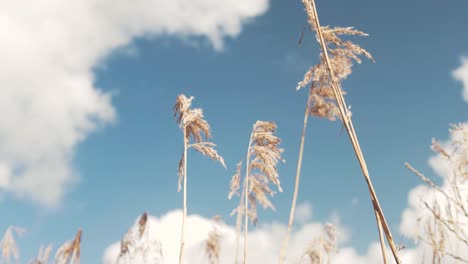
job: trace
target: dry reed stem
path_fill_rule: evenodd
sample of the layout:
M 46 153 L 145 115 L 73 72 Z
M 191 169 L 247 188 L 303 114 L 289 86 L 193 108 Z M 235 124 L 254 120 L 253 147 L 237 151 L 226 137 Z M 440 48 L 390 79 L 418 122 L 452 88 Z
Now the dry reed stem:
M 178 173 L 179 177 L 178 182 L 178 190 L 180 192 L 182 180 L 183 182 L 183 211 L 181 233 L 181 238 L 179 258 L 179 264 L 183 263 L 185 243 L 185 223 L 187 215 L 187 151 L 189 148 L 193 148 L 205 156 L 221 163 L 223 167 L 226 167 L 224 160 L 213 147 L 217 146 L 213 143 L 205 140 L 211 138 L 211 129 L 209 123 L 204 119 L 203 110 L 199 108 L 191 109 L 191 104 L 194 98 L 195 97 L 189 97 L 189 98 L 182 94 L 177 97 L 173 110 L 173 112 L 179 126 L 183 132 L 183 140 L 184 146 L 182 158 L 179 162 Z M 195 142 L 191 144 L 190 143 L 191 138 Z
M 2 260 L 6 262 L 6 263 L 10 263 L 11 259 L 11 257 L 18 263 L 20 252 L 15 239 L 15 235 L 20 236 L 26 232 L 27 231 L 23 228 L 15 226 L 9 226 L 6 230 L 3 237 L 0 241 L 0 248 L 2 252 Z
M 294 218 L 294 214 L 298 192 L 305 134 L 308 116 L 308 114 L 333 121 L 340 116 L 340 112 L 336 102 L 332 87 L 332 80 L 330 76 L 325 56 L 321 54 L 319 63 L 310 69 L 305 75 L 303 80 L 298 83 L 297 89 L 304 87 L 311 82 L 304 120 L 303 132 L 301 138 L 301 144 L 299 154 L 298 165 L 296 171 L 296 180 L 287 231 L 280 251 L 279 264 L 283 263 L 286 253 L 292 226 Z M 357 45 L 349 41 L 344 41 L 338 36 L 343 35 L 350 35 L 367 36 L 367 34 L 351 27 L 339 27 L 331 28 L 327 26 L 321 28 L 324 33 L 324 38 L 327 43 L 335 46 L 335 48 L 330 50 L 332 57 L 331 63 L 335 74 L 338 80 L 344 79 L 351 73 L 351 69 L 354 61 L 358 63 L 362 62 L 359 56 L 364 56 L 373 61 L 373 59 L 369 52 Z M 309 2 L 303 1 L 308 15 L 308 20 L 312 29 L 316 31 L 318 27 L 313 10 L 313 6 Z M 348 108 L 347 116 L 350 117 L 351 113 Z M 346 93 L 339 88 L 342 94 Z M 319 36 L 317 35 L 318 42 L 320 42 Z
M 248 242 L 247 244 L 248 226 L 248 214 L 249 206 L 248 208 L 249 196 L 249 168 L 248 170 L 250 159 L 251 151 L 250 151 L 252 143 L 253 136 L 253 132 L 252 132 L 250 137 L 249 144 L 247 152 L 246 165 L 245 181 L 244 186 L 245 187 L 244 192 L 244 215 L 244 246 L 243 263 L 246 264 L 247 262 L 247 248 Z
M 183 263 L 184 250 L 185 244 L 185 222 L 187 215 L 187 147 L 188 143 L 186 130 L 184 126 L 183 133 L 184 141 L 183 162 L 183 213 L 182 222 L 180 250 L 179 257 L 179 264 Z M 179 192 L 180 190 L 180 173 L 179 175 Z M 180 161 L 179 163 L 179 173 L 180 171 Z
M 384 232 L 393 254 L 396 263 L 401 263 L 398 254 L 393 238 L 380 205 L 375 191 L 371 181 L 365 160 L 361 150 L 353 124 L 351 119 L 351 115 L 344 99 L 342 91 L 339 82 L 342 76 L 336 76 L 335 66 L 343 65 L 343 63 L 337 62 L 330 59 L 326 41 L 325 43 L 324 33 L 319 20 L 316 5 L 314 0 L 303 0 L 304 5 L 305 4 L 311 26 L 315 29 L 319 42 L 320 43 L 331 82 L 331 87 L 338 106 L 339 113 L 342 121 L 345 127 L 352 144 L 355 153 L 357 157 L 370 194 L 376 217 L 379 233 Z M 359 47 L 348 43 L 340 43 L 353 50 L 357 49 Z M 347 69 L 338 69 L 338 72 L 344 72 L 344 75 L 348 74 Z M 383 255 L 385 256 L 385 245 L 381 245 Z M 361 52 L 368 57 L 369 54 L 364 51 Z
M 295 211 L 296 206 L 300 182 L 300 176 L 302 164 L 303 154 L 305 142 L 305 138 L 309 113 L 310 95 L 312 88 L 311 89 L 307 101 L 306 105 L 306 109 L 304 115 L 303 125 L 298 160 L 296 170 L 295 180 L 295 184 L 292 202 L 288 223 L 286 236 L 283 241 L 280 253 L 279 259 L 279 263 L 282 264 L 286 255 L 290 236 L 292 227 L 294 221 Z
M 55 260 L 57 264 L 79 264 L 80 262 L 80 249 L 82 233 L 82 232 L 81 228 L 77 233 L 74 239 L 66 242 L 61 246 L 58 249 L 55 256 Z

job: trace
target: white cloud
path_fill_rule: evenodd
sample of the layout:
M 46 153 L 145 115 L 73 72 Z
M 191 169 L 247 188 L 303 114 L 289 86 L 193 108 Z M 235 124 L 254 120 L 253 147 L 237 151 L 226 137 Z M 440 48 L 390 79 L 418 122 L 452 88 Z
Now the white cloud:
M 30 199 L 47 206 L 58 205 L 67 188 L 78 181 L 71 164 L 76 145 L 85 139 L 91 132 L 115 119 L 115 111 L 111 102 L 111 95 L 96 88 L 93 68 L 115 49 L 131 44 L 132 39 L 139 36 L 168 34 L 182 37 L 201 36 L 208 38 L 216 50 L 223 49 L 223 37 L 236 37 L 241 31 L 242 24 L 265 12 L 268 6 L 268 0 L 133 0 L 82 0 L 78 1 L 44 0 L 20 1 L 3 1 L 0 10 L 0 31 L 4 33 L 0 43 L 0 114 L 2 118 L 0 124 L 0 194 L 6 192 L 18 197 Z
M 295 214 L 295 219 L 298 223 L 303 224 L 310 220 L 312 216 L 312 207 L 310 203 L 309 202 L 305 202 L 301 204 L 300 204 L 296 207 Z
M 204 218 L 197 215 L 189 215 L 186 224 L 186 254 L 185 263 L 190 264 L 207 263 L 207 257 L 204 250 L 204 242 L 212 228 L 216 225 L 222 237 L 221 240 L 220 263 L 227 263 L 234 259 L 235 253 L 234 251 L 236 240 L 235 228 L 224 224 L 216 224 L 213 220 Z M 248 259 L 250 263 L 273 263 L 277 262 L 281 241 L 286 231 L 286 226 L 279 224 L 269 224 L 255 228 L 251 227 L 251 232 L 249 233 L 248 244 L 251 249 L 248 255 Z M 162 245 L 164 258 L 167 264 L 178 262 L 179 245 L 180 241 L 181 210 L 169 212 L 160 218 L 149 217 L 150 238 L 160 241 Z M 313 222 L 302 225 L 299 231 L 294 233 L 292 237 L 289 252 L 291 256 L 300 256 L 305 245 L 311 241 L 314 236 L 323 232 L 323 227 L 321 223 L 316 222 Z M 104 254 L 103 261 L 104 264 L 114 264 L 119 251 L 119 241 L 108 247 Z M 242 256 L 243 241 L 238 252 Z M 346 233 L 343 229 L 339 231 Z M 137 221 L 135 224 L 133 228 L 137 225 Z
M 187 220 L 186 255 L 184 263 L 191 264 L 197 264 L 208 263 L 204 248 L 204 242 L 215 224 L 221 234 L 220 263 L 231 263 L 235 258 L 235 246 L 236 236 L 234 227 L 223 224 L 217 224 L 212 220 L 196 215 L 189 215 Z M 249 249 L 248 258 L 248 263 L 277 263 L 281 242 L 286 231 L 286 225 L 274 223 L 251 229 L 248 240 Z M 149 217 L 149 242 L 161 242 L 165 264 L 174 264 L 178 262 L 181 216 L 181 210 L 169 212 L 160 218 Z M 331 264 L 373 264 L 382 262 L 379 243 L 372 243 L 367 252 L 363 255 L 358 254 L 354 247 L 344 246 L 349 239 L 347 230 L 339 222 L 335 222 L 338 232 L 338 243 L 340 247 L 337 253 L 331 260 Z M 286 264 L 298 263 L 309 264 L 304 254 L 304 248 L 315 238 L 324 233 L 324 223 L 311 221 L 298 227 L 291 237 Z M 120 250 L 120 242 L 115 242 L 106 249 L 103 256 L 103 264 L 115 264 Z M 401 259 L 408 263 L 416 263 L 415 252 L 411 250 L 402 251 Z M 239 253 L 242 258 L 243 241 L 241 242 Z M 131 229 L 137 228 L 137 219 Z
M 459 81 L 463 83 L 463 88 L 462 95 L 465 102 L 468 102 L 468 58 L 464 56 L 461 60 L 461 66 L 452 72 L 454 78 Z

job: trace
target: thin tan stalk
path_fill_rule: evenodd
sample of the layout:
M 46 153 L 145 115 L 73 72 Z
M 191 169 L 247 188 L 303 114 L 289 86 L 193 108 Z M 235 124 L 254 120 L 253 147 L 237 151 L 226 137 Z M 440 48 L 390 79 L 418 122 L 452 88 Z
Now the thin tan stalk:
M 183 168 L 184 166 L 183 173 L 184 171 L 183 180 L 183 212 L 182 225 L 181 238 L 180 249 L 179 260 L 179 264 L 183 263 L 184 250 L 185 242 L 185 223 L 187 212 L 187 152 L 188 140 L 186 136 L 187 132 L 186 131 L 186 127 L 184 126 L 183 130 L 184 144 L 183 163 L 184 161 Z
M 391 233 L 380 205 L 379 203 L 368 172 L 367 166 L 358 141 L 348 109 L 339 85 L 334 75 L 334 71 L 329 57 L 326 44 L 323 35 L 319 20 L 315 2 L 314 0 L 308 0 L 312 6 L 313 18 L 317 27 L 317 33 L 331 79 L 331 86 L 338 105 L 341 118 L 344 124 L 363 173 L 366 182 L 368 186 L 374 210 L 378 217 L 376 217 L 379 233 L 382 232 L 382 227 L 392 251 L 395 260 L 397 264 L 401 263 Z M 382 252 L 385 256 L 384 244 L 382 247 Z
M 385 245 L 383 230 L 382 229 L 380 225 L 378 229 L 379 233 L 379 238 L 382 255 L 383 261 L 384 264 L 387 264 L 387 257 Z M 377 223 L 380 223 L 381 221 L 379 217 L 379 214 L 374 210 L 375 215 Z
M 244 187 L 245 187 L 244 192 L 244 259 L 243 263 L 246 264 L 247 262 L 247 246 L 248 224 L 248 220 L 249 216 L 248 211 L 248 196 L 250 192 L 249 191 L 249 171 L 250 155 L 251 153 L 250 148 L 251 148 L 254 131 L 252 131 L 249 141 L 249 144 L 247 152 L 246 163 L 246 170 L 245 177 L 244 182 L 245 180 Z
M 287 232 L 282 245 L 279 258 L 279 264 L 282 264 L 286 255 L 291 231 L 294 220 L 295 212 L 299 188 L 300 180 L 300 176 L 302 164 L 303 152 L 304 148 L 307 125 L 309 113 L 309 108 L 310 96 L 309 94 L 308 98 L 305 111 L 300 146 L 298 159 L 296 172 L 294 192 L 290 212 L 287 230 Z
M 181 239 L 179 259 L 179 264 L 183 263 L 185 240 L 185 225 L 187 214 L 187 152 L 188 148 L 192 148 L 211 159 L 220 162 L 225 167 L 224 159 L 222 158 L 214 148 L 217 145 L 212 142 L 207 141 L 207 139 L 211 138 L 211 129 L 209 123 L 204 119 L 203 110 L 199 108 L 191 109 L 191 104 L 194 98 L 195 97 L 187 97 L 181 93 L 177 98 L 177 99 L 173 109 L 175 117 L 179 126 L 183 132 L 184 144 L 183 154 L 181 160 L 179 161 L 178 176 L 178 191 L 181 191 L 182 180 L 183 182 L 183 211 L 182 222 Z M 194 142 L 190 145 L 190 139 Z
M 238 264 L 239 262 L 239 254 L 240 236 L 242 224 L 242 215 L 241 213 L 237 213 L 236 224 L 236 238 L 235 257 L 235 263 L 233 264 Z M 237 210 L 241 210 L 244 199 L 245 188 L 242 188 L 241 198 L 240 199 L 239 206 L 237 209 Z

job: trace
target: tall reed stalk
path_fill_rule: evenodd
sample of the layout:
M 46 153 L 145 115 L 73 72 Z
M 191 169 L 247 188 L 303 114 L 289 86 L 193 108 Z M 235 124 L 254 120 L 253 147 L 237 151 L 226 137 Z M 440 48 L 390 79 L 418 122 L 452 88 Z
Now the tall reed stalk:
M 246 264 L 247 262 L 247 251 L 248 243 L 247 239 L 248 231 L 248 213 L 249 191 L 249 169 L 246 169 L 244 183 L 244 214 L 244 248 L 243 263 Z M 246 168 L 249 168 L 249 164 L 251 152 L 252 142 L 254 132 L 252 132 L 251 135 L 249 142 L 246 161 Z
M 194 97 L 187 98 L 185 95 L 181 94 L 177 98 L 174 108 L 174 115 L 183 133 L 183 154 L 179 164 L 178 172 L 179 178 L 178 191 L 181 191 L 181 184 L 183 180 L 183 211 L 181 233 L 181 238 L 179 258 L 179 263 L 182 264 L 183 262 L 185 242 L 185 223 L 187 215 L 187 152 L 189 148 L 193 148 L 201 154 L 221 163 L 223 167 L 226 167 L 223 159 L 213 147 L 217 146 L 213 143 L 205 140 L 211 138 L 211 129 L 209 123 L 204 118 L 203 112 L 201 108 L 191 109 L 191 104 Z M 190 143 L 192 139 L 193 143 Z
M 286 236 L 284 238 L 280 253 L 279 263 L 282 264 L 285 257 L 292 227 L 294 221 L 295 211 L 297 200 L 300 182 L 300 176 L 302 164 L 303 154 L 304 149 L 305 139 L 309 114 L 310 92 L 307 100 L 303 123 L 299 153 L 296 171 L 295 180 L 295 184 L 292 202 L 288 223 Z
M 298 89 L 305 86 L 311 82 L 308 103 L 305 116 L 303 132 L 296 175 L 296 182 L 286 236 L 284 240 L 280 254 L 279 263 L 283 263 L 286 254 L 291 228 L 293 222 L 299 184 L 305 130 L 308 114 L 332 120 L 334 120 L 338 117 L 343 123 L 352 144 L 356 157 L 357 157 L 370 194 L 378 228 L 384 263 L 387 263 L 384 236 L 385 235 L 389 244 L 396 262 L 400 263 L 396 248 L 390 231 L 371 181 L 365 160 L 361 150 L 351 118 L 351 113 L 345 102 L 341 85 L 341 80 L 345 79 L 351 72 L 353 61 L 361 63 L 359 56 L 363 55 L 369 59 L 373 60 L 371 54 L 359 46 L 349 41 L 341 39 L 340 35 L 347 35 L 368 36 L 364 32 L 358 31 L 351 27 L 344 28 L 338 27 L 320 26 L 316 5 L 314 0 L 302 0 L 308 16 L 308 21 L 312 30 L 316 32 L 316 36 L 322 51 L 319 64 L 313 67 L 305 74 L 304 79 L 298 85 Z M 331 49 L 329 46 L 335 46 Z
M 385 247 L 382 234 L 384 232 L 391 249 L 396 263 L 401 263 L 391 232 L 386 220 L 382 209 L 378 200 L 377 195 L 371 181 L 365 160 L 351 119 L 351 115 L 345 101 L 341 88 L 339 77 L 335 76 L 336 70 L 329 55 L 327 44 L 324 37 L 324 28 L 320 26 L 316 5 L 314 0 L 303 0 L 310 20 L 314 21 L 316 31 L 324 57 L 330 79 L 331 80 L 330 84 L 339 109 L 339 113 L 342 121 L 345 127 L 352 144 L 356 156 L 358 160 L 370 194 L 379 232 L 382 252 L 384 259 L 384 263 L 386 263 L 386 258 Z
M 243 182 L 243 195 L 240 200 L 240 204 L 234 211 L 237 215 L 238 223 L 242 213 L 244 217 L 244 250 L 243 263 L 247 264 L 247 252 L 248 224 L 249 218 L 255 225 L 258 220 L 256 210 L 258 202 L 264 209 L 268 208 L 275 209 L 272 203 L 267 196 L 271 196 L 275 193 L 269 188 L 269 182 L 278 187 L 280 193 L 282 190 L 280 184 L 277 168 L 278 161 L 284 161 L 281 157 L 283 149 L 279 148 L 280 140 L 275 134 L 276 126 L 273 122 L 257 121 L 254 125 L 250 138 L 246 157 L 245 174 Z M 238 194 L 240 188 L 242 163 L 239 163 L 236 173 L 232 178 L 230 192 L 228 198 L 231 199 L 234 194 Z

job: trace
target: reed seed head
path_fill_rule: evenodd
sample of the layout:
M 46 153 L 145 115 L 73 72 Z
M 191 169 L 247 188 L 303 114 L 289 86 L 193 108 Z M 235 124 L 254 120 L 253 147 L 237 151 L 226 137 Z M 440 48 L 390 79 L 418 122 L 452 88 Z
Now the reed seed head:
M 32 261 L 28 264 L 47 264 L 49 263 L 49 259 L 52 251 L 52 245 L 48 245 L 48 246 L 44 248 L 43 246 L 40 247 L 38 253 L 37 257 Z
M 64 264 L 68 263 L 73 264 L 79 264 L 80 262 L 80 248 L 81 244 L 82 230 L 78 230 L 78 231 L 74 239 L 66 242 L 59 247 L 57 251 L 55 256 L 55 260 L 57 264 Z
M 275 210 L 274 206 L 267 196 L 272 196 L 276 193 L 268 186 L 271 183 L 276 186 L 281 193 L 282 191 L 277 166 L 280 161 L 285 162 L 281 155 L 284 150 L 278 146 L 282 142 L 275 134 L 277 127 L 275 123 L 267 121 L 257 121 L 253 126 L 253 130 L 251 136 L 251 140 L 248 151 L 249 160 L 247 162 L 248 166 L 245 172 L 249 174 L 248 181 L 248 201 L 250 205 L 247 211 L 248 216 L 255 225 L 258 220 L 256 208 L 259 203 L 264 209 L 268 208 Z M 231 179 L 231 185 L 230 192 L 228 196 L 230 199 L 235 194 L 237 194 L 240 187 L 242 163 L 238 163 L 236 172 Z M 245 210 L 245 205 L 241 202 L 239 206 L 234 210 L 232 214 L 243 214 Z
M 296 89 L 298 90 L 310 84 L 309 102 L 309 114 L 322 118 L 326 118 L 332 121 L 336 120 L 340 116 L 339 112 L 332 89 L 332 81 L 339 85 L 352 71 L 353 61 L 360 64 L 362 61 L 360 57 L 363 56 L 374 62 L 371 54 L 364 49 L 350 41 L 342 39 L 342 36 L 368 36 L 368 34 L 350 27 L 338 27 L 322 26 L 321 29 L 323 37 L 329 53 L 329 58 L 336 80 L 331 80 L 324 54 L 320 53 L 320 60 L 318 64 L 311 68 L 306 72 L 302 81 L 298 83 Z M 316 24 L 312 4 L 309 0 L 303 0 L 308 17 L 308 21 L 313 31 L 317 31 L 318 27 Z M 317 33 L 317 41 L 319 41 Z
M 174 115 L 180 128 L 185 132 L 184 144 L 188 148 L 192 148 L 204 155 L 216 161 L 220 162 L 222 166 L 226 168 L 225 162 L 222 156 L 221 157 L 215 149 L 216 143 L 205 141 L 211 137 L 211 129 L 209 123 L 204 119 L 203 110 L 199 108 L 191 109 L 191 105 L 194 97 L 187 97 L 182 94 L 177 97 L 173 110 Z M 183 153 L 181 159 L 179 160 L 178 173 L 178 191 L 181 191 L 181 185 L 184 173 L 184 156 Z M 195 143 L 190 144 L 191 140 Z
M 15 239 L 15 236 L 20 236 L 26 232 L 27 231 L 23 228 L 15 226 L 9 226 L 6 230 L 3 237 L 0 242 L 0 246 L 2 253 L 2 260 L 8 263 L 11 261 L 11 257 L 12 257 L 17 261 L 19 260 L 20 252 Z
M 217 215 L 217 216 L 213 217 L 215 224 L 213 228 L 208 235 L 208 238 L 205 243 L 205 251 L 208 256 L 210 264 L 218 264 L 219 262 L 220 250 L 220 244 L 221 236 L 218 230 L 216 225 L 222 221 L 221 216 Z
M 230 186 L 230 191 L 228 197 L 228 199 L 232 199 L 232 196 L 235 195 L 239 195 L 240 183 L 241 174 L 242 166 L 242 161 L 237 164 L 237 168 L 235 174 L 232 176 Z

